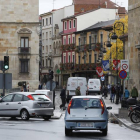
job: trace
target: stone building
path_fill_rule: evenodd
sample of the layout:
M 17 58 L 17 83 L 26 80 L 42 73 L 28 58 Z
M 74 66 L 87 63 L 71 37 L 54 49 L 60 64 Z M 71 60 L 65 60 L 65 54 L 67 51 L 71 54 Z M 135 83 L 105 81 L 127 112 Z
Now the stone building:
M 39 0 L 23 0 L 25 1 L 19 0 L 1 0 L 0 3 L 0 56 L 0 60 L 3 60 L 4 56 L 7 55 L 9 56 L 9 70 L 5 72 L 8 73 L 12 73 L 12 85 L 13 89 L 18 87 L 18 82 L 22 82 L 23 81 L 30 84 L 30 89 L 36 89 L 39 83 L 39 37 L 37 33 L 37 28 L 39 25 L 39 21 L 38 17 L 39 13 Z
M 132 89 L 132 86 L 135 84 L 139 91 L 140 93 L 140 22 L 139 24 L 140 18 L 139 14 L 140 12 L 140 1 L 138 0 L 129 0 L 128 17 L 128 28 L 129 26 L 128 33 L 128 46 L 126 51 L 126 55 L 125 57 L 129 59 L 130 67 L 129 72 L 130 70 L 128 84 L 129 85 L 129 89 Z

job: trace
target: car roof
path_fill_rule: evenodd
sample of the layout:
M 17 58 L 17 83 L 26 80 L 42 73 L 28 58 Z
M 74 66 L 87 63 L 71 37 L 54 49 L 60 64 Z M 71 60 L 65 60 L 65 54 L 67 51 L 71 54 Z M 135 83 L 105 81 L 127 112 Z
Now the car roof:
M 38 94 L 40 93 L 30 92 L 14 92 L 9 94 L 21 94 L 26 96 L 34 94 Z
M 87 96 L 73 96 L 72 99 L 85 98 L 92 98 L 101 99 L 103 97 L 101 96 L 93 96 L 89 95 Z

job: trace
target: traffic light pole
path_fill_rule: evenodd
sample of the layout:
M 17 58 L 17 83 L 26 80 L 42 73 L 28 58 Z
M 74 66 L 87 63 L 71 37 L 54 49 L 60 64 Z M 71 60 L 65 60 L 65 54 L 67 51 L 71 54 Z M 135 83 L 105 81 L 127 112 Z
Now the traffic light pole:
M 5 96 L 5 70 L 3 70 L 3 96 Z

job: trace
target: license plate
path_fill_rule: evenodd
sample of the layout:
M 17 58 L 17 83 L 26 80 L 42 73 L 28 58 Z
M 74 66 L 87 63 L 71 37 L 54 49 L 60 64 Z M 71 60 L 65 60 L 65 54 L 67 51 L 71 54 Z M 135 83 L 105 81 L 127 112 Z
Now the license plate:
M 48 104 L 40 104 L 41 107 L 48 107 L 50 105 Z
M 85 123 L 80 122 L 82 123 L 77 123 L 78 127 L 93 127 L 94 125 L 94 123 L 89 123 L 83 122 Z

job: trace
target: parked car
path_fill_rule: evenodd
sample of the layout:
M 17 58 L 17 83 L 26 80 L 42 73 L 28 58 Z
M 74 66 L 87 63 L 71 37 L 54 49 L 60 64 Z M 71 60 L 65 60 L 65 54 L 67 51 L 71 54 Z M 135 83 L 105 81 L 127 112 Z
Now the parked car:
M 89 79 L 88 82 L 88 95 L 100 94 L 101 92 L 101 83 L 100 79 Z
M 80 86 L 80 89 L 81 95 L 86 95 L 87 89 L 87 81 L 85 77 L 70 77 L 68 78 L 67 87 L 67 97 L 68 101 L 67 101 L 68 103 L 72 96 L 75 96 L 75 92 L 78 86 Z
M 50 119 L 53 114 L 54 109 L 53 108 L 53 104 L 52 102 L 46 95 L 41 93 L 42 94 L 27 92 L 18 92 L 16 93 L 11 93 L 7 95 L 0 100 L 0 116 L 3 117 L 20 117 L 24 120 L 28 120 L 31 117 L 41 117 L 45 119 L 46 120 Z
M 111 107 L 106 107 L 103 99 L 101 98 L 103 97 L 95 96 L 73 96 L 71 100 L 65 113 L 65 135 L 67 136 L 71 135 L 73 129 L 74 130 L 98 130 L 102 131 L 103 135 L 107 135 L 108 127 L 108 111 L 106 111 L 113 108 Z

